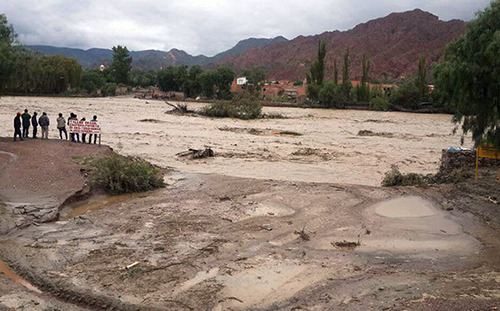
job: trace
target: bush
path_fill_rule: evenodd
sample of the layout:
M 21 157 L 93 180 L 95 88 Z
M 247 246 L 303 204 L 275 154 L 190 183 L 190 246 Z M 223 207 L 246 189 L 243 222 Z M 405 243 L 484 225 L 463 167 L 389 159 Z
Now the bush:
M 403 84 L 395 88 L 390 97 L 390 103 L 395 106 L 402 107 L 408 109 L 417 109 L 421 101 L 419 91 L 414 81 L 408 81 Z
M 381 97 L 374 97 L 376 98 L 372 98 L 370 102 L 370 105 L 372 109 L 380 111 L 384 111 L 388 109 L 388 104 L 385 98 Z
M 245 91 L 235 95 L 235 96 L 231 102 L 223 102 L 219 101 L 212 104 L 204 108 L 201 112 L 201 114 L 206 116 L 213 117 L 228 117 L 242 119 L 246 120 L 259 118 L 261 114 L 262 108 L 261 104 L 258 100 L 256 93 Z
M 428 184 L 428 177 L 424 176 L 420 174 L 412 173 L 404 175 L 400 172 L 398 166 L 392 163 L 390 171 L 386 172 L 383 180 L 381 184 L 383 187 L 398 186 L 420 186 Z
M 159 168 L 142 159 L 127 157 L 116 155 L 112 155 L 92 162 L 94 168 L 91 179 L 91 186 L 94 187 L 102 188 L 108 192 L 115 194 L 125 193 L 142 192 L 160 188 L 165 186 L 162 175 Z
M 100 88 L 105 84 L 105 79 L 102 73 L 97 71 L 86 71 L 82 73 L 81 81 L 82 79 L 82 87 L 91 95 L 93 94 Z
M 331 108 L 342 108 L 344 101 L 340 92 L 340 88 L 336 85 L 335 85 L 333 81 L 328 81 L 320 88 L 318 96 L 319 103 L 324 107 Z
M 116 95 L 117 85 L 114 83 L 106 83 L 101 89 L 103 96 L 114 96 Z

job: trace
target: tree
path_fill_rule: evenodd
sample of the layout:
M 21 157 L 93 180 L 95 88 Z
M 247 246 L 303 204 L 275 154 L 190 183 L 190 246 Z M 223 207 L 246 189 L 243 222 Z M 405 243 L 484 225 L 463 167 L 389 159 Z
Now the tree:
M 325 66 L 326 48 L 326 44 L 323 40 L 319 40 L 318 47 L 317 58 L 311 66 L 309 73 L 306 73 L 307 85 L 307 94 L 310 99 L 318 100 L 319 92 L 323 83 L 324 78 L 325 74 Z
M 356 92 L 357 101 L 364 102 L 368 102 L 370 99 L 370 89 L 367 83 L 368 81 L 368 76 L 370 69 L 370 62 L 366 54 L 363 54 L 362 61 L 362 76 L 360 85 L 356 87 Z
M 202 73 L 201 73 L 199 77 L 199 78 L 202 94 L 208 98 L 213 98 L 214 95 L 215 77 L 214 73 L 210 71 L 206 71 Z
M 322 39 L 318 44 L 318 48 L 317 57 L 315 61 L 310 68 L 309 72 L 306 76 L 308 84 L 322 85 L 324 79 L 325 73 L 325 66 L 326 48 L 326 44 Z
M 265 74 L 264 70 L 260 67 L 255 67 L 251 69 L 247 69 L 243 71 L 243 76 L 245 76 L 246 77 L 248 81 L 247 86 L 252 90 L 259 90 L 260 88 L 260 84 L 265 81 Z
M 226 67 L 219 67 L 214 73 L 214 83 L 217 90 L 217 97 L 223 99 L 229 99 L 231 96 L 230 87 L 235 75 L 233 69 Z
M 131 68 L 132 58 L 127 48 L 119 45 L 112 48 L 113 52 L 113 60 L 111 65 L 111 69 L 116 82 L 119 83 L 128 84 L 128 75 Z
M 196 65 L 189 68 L 188 79 L 188 80 L 185 87 L 185 92 L 187 97 L 194 98 L 201 94 L 202 90 L 201 89 L 200 80 L 200 76 L 203 72 L 203 70 L 200 66 Z
M 350 62 L 349 55 L 350 51 L 348 47 L 344 55 L 344 62 L 342 79 L 342 83 L 341 87 L 343 95 L 345 99 L 345 100 L 349 101 L 351 96 L 350 95 L 352 87 L 352 85 L 349 76 L 349 72 Z
M 169 66 L 167 67 L 162 69 L 158 74 L 158 85 L 161 91 L 179 91 L 179 87 L 177 84 L 176 74 L 176 70 L 174 66 Z
M 8 23 L 8 22 L 7 18 L 5 14 L 0 14 L 0 42 L 9 44 L 10 45 L 14 44 L 17 36 L 12 25 Z
M 47 94 L 57 94 L 80 85 L 82 72 L 82 68 L 75 59 L 57 55 L 53 56 L 45 56 L 40 60 L 42 69 L 42 77 L 38 80 L 39 84 L 39 92 Z
M 389 102 L 394 106 L 401 107 L 408 109 L 418 109 L 420 101 L 420 96 L 419 91 L 416 84 L 414 80 L 407 80 L 402 83 L 395 88 L 392 92 L 389 98 Z
M 429 90 L 426 78 L 427 75 L 426 64 L 425 56 L 421 55 L 419 56 L 418 73 L 417 78 L 415 82 L 419 92 L 420 102 L 428 100 Z
M 96 93 L 97 89 L 100 89 L 105 83 L 105 78 L 102 73 L 98 70 L 91 70 L 87 71 L 84 71 L 81 78 L 82 84 L 83 89 L 87 91 L 90 95 Z
M 483 12 L 478 13 L 476 19 L 467 24 L 464 35 L 449 45 L 446 52 L 444 62 L 436 66 L 435 73 L 436 86 L 445 101 L 452 104 L 456 110 L 454 121 L 458 123 L 463 122 L 462 129 L 464 134 L 471 132 L 476 145 L 486 141 L 500 148 L 500 30 L 500 1 L 496 0 Z
M 329 108 L 342 108 L 343 104 L 343 100 L 339 94 L 338 87 L 334 81 L 326 81 L 323 85 L 319 91 L 318 96 L 318 100 L 321 106 Z
M 334 69 L 334 84 L 337 85 L 338 85 L 338 69 L 336 59 L 335 57 L 333 61 Z
M 7 17 L 3 14 L 0 14 L 0 94 L 6 91 L 11 81 L 11 76 L 15 69 L 16 65 L 16 54 L 12 46 L 15 41 L 16 35 L 12 25 L 8 23 Z

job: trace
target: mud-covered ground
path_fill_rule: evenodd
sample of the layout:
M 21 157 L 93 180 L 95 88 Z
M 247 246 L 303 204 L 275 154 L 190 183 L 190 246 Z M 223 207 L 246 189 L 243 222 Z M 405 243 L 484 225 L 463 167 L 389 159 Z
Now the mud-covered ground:
M 499 216 L 497 200 L 500 196 L 496 168 L 481 170 L 478 185 L 468 181 L 460 184 L 423 187 L 382 188 L 368 185 L 382 178 L 376 171 L 385 169 L 385 160 L 374 166 L 367 166 L 360 178 L 366 185 L 355 185 L 347 179 L 342 183 L 313 182 L 317 177 L 296 173 L 309 168 L 287 158 L 273 162 L 275 168 L 259 178 L 239 178 L 238 165 L 242 165 L 244 174 L 252 174 L 244 168 L 253 165 L 262 174 L 260 164 L 267 168 L 266 161 L 247 150 L 249 163 L 229 161 L 227 169 L 235 172 L 227 175 L 207 172 L 206 168 L 220 168 L 227 158 L 216 153 L 215 158 L 196 160 L 179 159 L 169 152 L 187 147 L 139 148 L 142 138 L 135 143 L 135 148 L 123 146 L 123 151 L 134 154 L 151 153 L 153 159 L 163 152 L 164 163 L 177 163 L 165 176 L 167 188 L 148 193 L 112 198 L 96 194 L 86 202 L 58 205 L 65 199 L 59 194 L 78 190 L 85 185 L 85 171 L 80 171 L 79 156 L 103 156 L 98 147 L 51 140 L 42 142 L 30 140 L 15 144 L 2 139 L 0 159 L 3 203 L 0 212 L 5 233 L 0 238 L 0 255 L 11 269 L 3 268 L 10 278 L 0 273 L 0 310 L 83 310 L 87 309 L 146 310 L 495 310 L 500 303 Z M 61 173 L 40 159 L 49 159 L 54 149 L 65 164 L 66 180 L 55 187 L 40 185 L 59 213 L 58 220 L 46 222 L 29 216 L 31 209 L 12 201 L 12 194 L 24 189 L 26 197 L 39 194 L 29 187 L 30 175 L 23 173 L 22 157 L 33 158 L 31 170 L 44 169 L 48 181 Z M 418 139 L 425 163 L 441 152 L 435 146 L 449 143 L 445 135 Z M 369 112 L 357 112 L 368 124 L 378 125 L 396 121 L 399 115 L 373 114 L 373 121 L 367 121 Z M 327 166 L 335 161 L 313 158 L 308 151 L 301 154 L 319 168 L 321 178 L 328 176 Z M 390 136 L 358 136 L 375 147 L 398 135 Z M 241 129 L 240 121 L 175 116 L 181 120 L 202 120 L 201 123 L 233 122 Z M 263 135 L 226 129 L 220 132 L 240 133 L 243 142 Z M 314 136 L 284 137 L 308 145 Z M 428 116 L 431 120 L 421 132 L 426 133 L 439 116 Z M 354 165 L 351 173 L 332 178 L 348 178 L 362 167 Z M 412 158 L 405 150 L 399 150 L 398 159 Z M 405 131 L 404 121 L 390 131 Z M 207 126 L 201 137 L 215 131 L 211 126 Z M 228 143 L 223 135 L 220 149 L 225 150 Z M 346 157 L 337 160 L 345 165 L 353 160 Z M 322 112 L 311 110 L 317 121 Z M 298 108 L 290 113 L 299 115 L 305 112 Z M 302 132 L 313 133 L 318 129 L 313 127 Z M 282 128 L 279 119 L 272 128 Z M 390 132 L 371 127 L 372 132 Z M 367 153 L 366 162 L 373 158 Z M 332 132 L 332 137 L 343 136 Z

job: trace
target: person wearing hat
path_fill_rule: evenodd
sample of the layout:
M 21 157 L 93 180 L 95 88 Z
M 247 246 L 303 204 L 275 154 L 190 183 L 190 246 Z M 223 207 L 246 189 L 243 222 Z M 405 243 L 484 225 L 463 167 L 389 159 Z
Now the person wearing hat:
M 42 138 L 48 139 L 48 130 L 50 122 L 50 121 L 46 113 L 47 112 L 43 112 L 41 117 L 39 118 L 38 122 L 42 129 Z
M 21 130 L 21 114 L 19 111 L 14 119 L 14 141 L 16 141 L 16 137 L 18 134 L 21 141 L 23 140 Z

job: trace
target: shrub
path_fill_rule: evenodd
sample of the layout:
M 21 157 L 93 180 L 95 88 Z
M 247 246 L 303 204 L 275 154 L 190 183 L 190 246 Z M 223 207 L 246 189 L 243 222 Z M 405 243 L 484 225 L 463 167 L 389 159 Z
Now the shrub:
M 318 95 L 318 99 L 320 103 L 323 107 L 332 108 L 342 108 L 344 100 L 343 99 L 339 87 L 335 85 L 333 81 L 326 81 L 320 89 Z
M 246 120 L 251 119 L 259 118 L 261 114 L 262 108 L 261 104 L 259 102 L 256 93 L 245 91 L 240 93 L 236 94 L 231 102 L 223 102 L 219 101 L 212 104 L 204 108 L 201 112 L 201 114 L 206 116 L 213 117 L 228 117 L 242 119 Z
M 381 97 L 374 97 L 376 98 L 372 98 L 370 102 L 370 105 L 372 109 L 380 111 L 384 111 L 388 109 L 388 104 L 385 98 Z
M 395 106 L 402 107 L 408 109 L 417 109 L 421 100 L 420 96 L 419 91 L 414 81 L 407 81 L 401 85 L 395 88 L 390 97 L 390 103 Z
M 103 96 L 114 96 L 116 95 L 117 85 L 114 83 L 106 83 L 101 89 Z
M 400 172 L 398 166 L 394 164 L 391 165 L 391 170 L 385 173 L 384 179 L 381 183 L 383 187 L 398 186 L 420 186 L 428 184 L 428 177 L 424 176 L 420 174 L 412 173 L 404 175 Z
M 100 187 L 111 193 L 117 194 L 122 193 L 142 192 L 160 188 L 165 186 L 162 175 L 159 168 L 142 159 L 127 157 L 116 155 L 112 155 L 107 157 L 96 160 L 93 163 L 94 168 L 91 179 L 91 187 Z
M 95 71 L 86 71 L 82 73 L 81 81 L 82 79 L 82 86 L 87 92 L 88 93 L 92 95 L 93 94 L 100 88 L 105 84 L 105 79 L 101 72 Z

